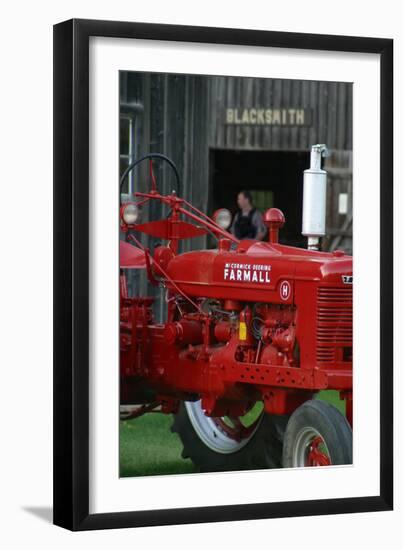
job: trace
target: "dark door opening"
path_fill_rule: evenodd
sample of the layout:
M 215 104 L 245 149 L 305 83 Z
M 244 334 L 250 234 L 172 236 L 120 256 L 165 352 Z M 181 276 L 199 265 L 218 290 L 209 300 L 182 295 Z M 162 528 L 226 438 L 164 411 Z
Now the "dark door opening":
M 281 209 L 285 215 L 286 223 L 280 233 L 280 243 L 295 246 L 305 246 L 305 241 L 301 234 L 302 218 L 303 172 L 309 166 L 309 152 L 293 151 L 254 151 L 222 150 L 212 149 L 210 153 L 210 180 L 209 209 L 210 213 L 219 208 L 229 208 L 234 215 L 237 211 L 236 196 L 241 190 L 246 189 L 251 192 L 256 206 L 263 213 L 267 208 L 274 207 Z

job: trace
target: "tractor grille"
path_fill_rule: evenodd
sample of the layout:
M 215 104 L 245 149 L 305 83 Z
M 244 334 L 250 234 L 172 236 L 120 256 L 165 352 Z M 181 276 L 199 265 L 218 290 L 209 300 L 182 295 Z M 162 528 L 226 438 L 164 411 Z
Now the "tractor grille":
M 346 360 L 346 349 L 351 352 L 347 355 L 351 357 L 352 343 L 352 324 L 353 320 L 352 303 L 352 285 L 347 286 L 335 287 L 326 286 L 318 287 L 317 302 L 317 361 L 320 363 L 329 363 Z

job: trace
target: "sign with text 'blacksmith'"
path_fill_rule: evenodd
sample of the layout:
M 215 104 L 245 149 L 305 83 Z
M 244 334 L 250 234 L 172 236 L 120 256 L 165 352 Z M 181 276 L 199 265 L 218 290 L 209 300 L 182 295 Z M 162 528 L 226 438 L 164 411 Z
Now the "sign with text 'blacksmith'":
M 302 108 L 227 108 L 225 112 L 225 123 L 229 125 L 243 125 L 254 126 L 258 125 L 267 126 L 312 126 L 312 109 Z

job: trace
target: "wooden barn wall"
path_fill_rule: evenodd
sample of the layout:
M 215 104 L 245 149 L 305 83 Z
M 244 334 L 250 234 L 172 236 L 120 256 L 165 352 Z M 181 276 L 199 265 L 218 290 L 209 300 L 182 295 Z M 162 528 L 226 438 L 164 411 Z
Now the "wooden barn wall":
M 137 116 L 138 140 L 140 144 L 139 155 L 154 152 L 164 153 L 174 161 L 181 177 L 184 195 L 199 208 L 204 208 L 207 203 L 206 193 L 202 186 L 208 179 L 208 147 L 209 103 L 208 82 L 205 77 L 180 75 L 130 73 L 130 78 L 122 79 L 121 99 L 128 102 L 140 102 L 144 107 L 143 112 Z M 172 171 L 166 163 L 158 161 L 153 164 L 159 188 L 165 192 L 175 189 L 175 179 Z M 147 162 L 144 164 L 136 178 L 136 188 L 145 191 L 149 182 Z
M 352 234 L 353 212 L 353 193 L 352 170 L 352 151 L 332 151 L 332 154 L 326 159 L 325 166 L 327 173 L 327 218 L 326 216 L 327 235 L 322 244 L 323 248 L 332 251 L 340 247 L 344 249 L 348 254 L 353 254 L 353 238 Z M 339 195 L 342 193 L 347 194 L 348 198 L 347 210 L 347 214 L 339 214 L 338 207 Z
M 121 100 L 130 104 L 140 102 L 144 107 L 143 112 L 136 115 L 137 140 L 139 144 L 137 156 L 152 152 L 163 153 L 174 161 L 180 174 L 182 186 L 181 195 L 202 211 L 206 210 L 208 198 L 206 191 L 208 187 L 209 152 L 208 144 L 209 104 L 208 80 L 201 76 L 173 75 L 153 73 L 132 73 L 127 76 L 121 75 Z M 156 161 L 153 165 L 158 187 L 164 194 L 176 188 L 174 173 L 166 162 Z M 141 282 L 131 281 L 131 288 L 139 285 L 143 292 L 147 287 L 147 294 L 156 296 L 155 314 L 160 321 L 163 317 L 164 305 L 163 292 L 147 285 L 143 274 Z M 149 189 L 150 182 L 148 162 L 144 162 L 136 173 L 134 184 L 136 190 L 145 191 Z M 144 219 L 157 219 L 167 211 L 162 206 L 153 201 L 149 208 L 145 208 L 143 213 Z M 195 239 L 181 243 L 182 250 L 204 246 L 206 239 Z M 145 238 L 143 243 L 152 248 L 157 239 Z
M 310 150 L 313 143 L 326 143 L 332 151 L 352 151 L 352 128 L 349 122 L 352 118 L 352 84 L 344 83 L 227 77 L 213 77 L 150 73 L 122 73 L 121 84 L 121 101 L 141 103 L 144 107 L 143 112 L 137 116 L 137 125 L 139 148 L 138 155 L 150 152 L 161 152 L 171 157 L 177 165 L 183 182 L 183 191 L 186 198 L 202 209 L 207 208 L 207 197 L 209 150 L 213 148 L 260 150 Z M 310 126 L 235 125 L 226 123 L 226 108 L 242 110 L 265 108 L 275 109 L 290 108 L 306 109 L 312 116 Z M 162 163 L 155 163 L 156 176 L 163 192 L 174 187 L 173 175 L 168 167 Z M 143 165 L 136 177 L 137 187 L 142 190 L 147 184 L 147 166 Z M 341 157 L 336 155 L 334 163 Z M 347 168 L 343 163 L 340 167 Z
M 330 148 L 340 150 L 352 150 L 352 140 L 351 118 L 352 100 L 352 84 L 347 83 L 229 77 L 213 77 L 210 86 L 211 101 L 209 143 L 211 147 L 237 149 L 308 150 L 314 143 L 326 143 Z M 312 114 L 312 120 L 309 126 L 288 125 L 288 126 L 255 124 L 251 125 L 226 124 L 226 108 L 236 109 L 240 112 L 245 109 L 276 109 L 291 108 L 304 109 Z

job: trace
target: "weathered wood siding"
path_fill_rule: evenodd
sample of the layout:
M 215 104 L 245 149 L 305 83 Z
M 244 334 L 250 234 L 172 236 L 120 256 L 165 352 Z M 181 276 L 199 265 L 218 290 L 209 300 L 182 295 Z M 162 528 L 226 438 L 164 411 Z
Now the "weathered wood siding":
M 327 229 L 327 242 L 322 243 L 326 249 L 333 250 L 342 247 L 346 252 L 351 254 L 353 251 L 352 226 L 353 218 L 353 199 L 352 176 L 352 151 L 332 151 L 331 156 L 326 159 L 325 167 L 327 172 L 327 217 L 326 221 Z M 347 214 L 340 214 L 338 210 L 339 195 L 342 193 L 348 195 Z
M 146 73 L 132 73 L 128 75 L 121 73 L 121 101 L 128 104 L 141 103 L 145 109 L 136 113 L 136 133 L 135 140 L 138 145 L 135 156 L 139 157 L 149 152 L 157 152 L 165 154 L 175 162 L 182 180 L 182 195 L 199 209 L 206 210 L 208 198 L 209 147 L 207 142 L 209 119 L 209 103 L 208 80 L 202 76 L 193 76 Z M 159 189 L 165 193 L 176 188 L 174 174 L 166 162 L 154 162 L 154 171 Z M 148 163 L 144 162 L 137 170 L 134 179 L 134 189 L 142 191 L 149 190 L 150 181 Z M 143 212 L 144 219 L 156 219 L 163 214 L 161 206 L 153 201 Z M 151 295 L 159 294 L 155 312 L 158 319 L 162 319 L 164 307 L 162 291 L 149 286 L 147 292 Z M 136 282 L 136 274 L 131 274 L 129 278 L 130 287 L 137 285 L 144 289 L 146 285 L 144 275 L 140 275 L 140 283 Z M 186 241 L 181 244 L 183 250 L 201 246 L 205 242 L 195 239 L 191 242 Z M 156 239 L 144 238 L 144 245 L 152 247 Z
M 237 149 L 308 150 L 314 143 L 326 143 L 331 149 L 344 150 L 352 150 L 351 110 L 352 106 L 352 84 L 337 82 L 325 82 L 290 80 L 229 77 L 213 77 L 210 82 L 211 101 L 209 143 L 210 147 Z M 237 109 L 240 113 L 245 109 L 305 109 L 312 114 L 312 122 L 306 126 L 290 125 L 286 126 L 257 124 L 249 125 L 226 124 L 226 108 Z
M 259 150 L 282 151 L 291 150 L 309 151 L 314 143 L 326 143 L 332 151 L 352 151 L 352 84 L 344 83 L 227 77 L 218 77 L 149 73 L 121 73 L 121 102 L 142 104 L 144 110 L 136 115 L 137 155 L 153 152 L 161 152 L 172 158 L 177 165 L 182 178 L 184 196 L 202 210 L 207 207 L 209 149 Z M 275 109 L 292 108 L 305 109 L 311 113 L 311 122 L 309 126 L 287 125 L 239 125 L 226 123 L 226 108 L 236 109 L 265 108 Z M 170 169 L 162 163 L 155 163 L 156 176 L 163 192 L 173 188 L 174 182 Z M 142 190 L 147 183 L 147 166 L 143 165 L 136 177 L 137 188 Z M 337 167 L 340 156 L 336 154 L 331 162 Z M 343 163 L 338 167 L 349 170 Z
M 204 76 L 171 75 L 152 73 L 131 73 L 130 79 L 121 74 L 121 100 L 129 103 L 140 102 L 145 109 L 135 117 L 140 120 L 137 125 L 137 140 L 140 144 L 138 152 L 139 156 L 149 152 L 160 152 L 170 157 L 176 164 L 182 179 L 184 195 L 199 208 L 205 207 L 207 198 L 201 183 L 208 182 L 208 156 L 209 146 L 208 142 L 209 110 L 209 82 Z M 175 187 L 175 179 L 168 165 L 162 162 L 156 162 L 154 168 L 160 189 L 165 192 Z M 146 162 L 136 178 L 137 189 L 146 190 L 148 182 Z

